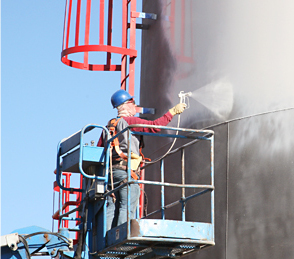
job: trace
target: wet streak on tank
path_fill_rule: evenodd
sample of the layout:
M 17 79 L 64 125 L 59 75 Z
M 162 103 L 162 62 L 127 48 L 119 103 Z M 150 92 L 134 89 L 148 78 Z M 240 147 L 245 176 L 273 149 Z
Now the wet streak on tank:
M 293 148 L 294 144 L 294 33 L 294 3 L 290 1 L 272 1 L 265 4 L 258 1 L 209 0 L 157 1 L 143 0 L 143 11 L 158 14 L 158 20 L 143 20 L 149 26 L 149 30 L 143 30 L 142 47 L 141 92 L 140 102 L 141 106 L 157 108 L 157 115 L 143 115 L 152 119 L 160 116 L 179 101 L 178 96 L 179 91 L 190 91 L 194 94 L 190 100 L 190 108 L 181 115 L 181 127 L 202 129 L 208 127 L 215 131 L 215 201 L 216 233 L 215 246 L 193 254 L 188 258 L 243 259 L 294 258 L 294 168 Z M 201 180 L 205 155 L 200 146 L 187 152 L 187 179 Z M 154 158 L 164 153 L 166 142 L 153 141 L 147 138 L 145 142 L 145 155 Z M 193 206 L 187 212 L 187 218 L 206 218 L 205 211 L 206 203 L 195 200 Z M 167 177 L 177 179 L 177 166 L 167 161 L 165 165 Z M 148 196 L 148 211 L 160 203 L 156 193 Z M 147 178 L 160 179 L 152 169 L 145 173 Z M 172 125 L 176 126 L 177 118 L 173 118 Z

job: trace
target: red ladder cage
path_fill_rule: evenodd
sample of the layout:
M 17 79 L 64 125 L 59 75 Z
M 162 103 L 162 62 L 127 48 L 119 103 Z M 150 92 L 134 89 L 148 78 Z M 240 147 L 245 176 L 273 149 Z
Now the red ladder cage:
M 126 90 L 126 82 L 128 79 L 128 90 L 131 95 L 134 95 L 135 58 L 137 57 L 137 50 L 135 49 L 136 39 L 136 18 L 140 17 L 136 10 L 136 0 L 121 0 L 114 5 L 113 0 L 88 0 L 84 1 L 78 0 L 66 0 L 64 25 L 63 40 L 61 56 L 61 61 L 67 65 L 76 68 L 93 71 L 121 71 L 121 89 Z M 118 30 L 115 35 L 120 35 L 121 42 L 115 46 L 114 43 L 114 31 Z M 117 61 L 113 60 L 114 54 L 118 54 L 120 58 Z M 104 54 L 104 57 L 99 56 L 92 53 L 98 53 Z M 113 12 L 119 10 L 118 14 Z M 121 15 L 121 19 L 117 18 Z

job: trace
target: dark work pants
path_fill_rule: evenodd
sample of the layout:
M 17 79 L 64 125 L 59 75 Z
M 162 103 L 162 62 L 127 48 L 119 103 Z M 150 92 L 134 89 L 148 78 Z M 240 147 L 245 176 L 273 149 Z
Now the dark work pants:
M 107 196 L 107 231 L 116 226 L 118 226 L 126 222 L 127 220 L 127 185 L 115 193 L 116 202 L 114 204 L 112 196 Z M 140 192 L 139 184 L 130 184 L 129 187 L 131 189 L 130 202 L 130 219 L 133 219 L 135 216 L 136 208 L 138 204 Z M 127 178 L 127 172 L 122 170 L 114 169 L 113 172 L 113 176 L 114 188 L 118 187 L 121 182 L 122 181 Z

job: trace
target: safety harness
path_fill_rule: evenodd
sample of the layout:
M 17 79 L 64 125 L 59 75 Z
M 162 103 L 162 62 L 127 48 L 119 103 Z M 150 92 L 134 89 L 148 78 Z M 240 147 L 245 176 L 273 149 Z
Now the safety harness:
M 119 165 L 123 170 L 127 170 L 127 164 L 128 158 L 121 150 L 119 146 L 119 140 L 117 136 L 110 144 L 110 175 L 111 187 L 112 191 L 114 189 L 113 180 L 113 173 L 112 169 L 116 167 L 116 165 L 113 165 L 113 161 L 120 163 L 118 164 L 122 164 L 124 165 Z M 113 137 L 117 134 L 117 125 L 121 118 L 112 118 L 108 123 L 107 127 L 112 138 Z M 142 157 L 142 161 L 147 161 L 145 160 L 151 161 L 150 157 L 146 159 L 142 152 L 142 148 L 144 147 L 143 137 L 144 136 L 140 135 L 140 139 L 139 150 L 140 154 Z M 135 180 L 139 179 L 137 173 L 132 170 L 131 171 L 131 177 Z M 115 150 L 115 151 L 119 157 L 116 159 L 113 158 L 113 150 Z M 113 202 L 117 201 L 114 193 L 112 193 L 111 195 Z M 127 182 L 127 178 L 120 182 L 120 186 L 121 185 Z M 147 210 L 147 202 L 144 206 L 145 210 Z M 147 201 L 147 196 L 146 199 Z
M 119 146 L 119 141 L 117 136 L 110 144 L 110 159 L 111 161 L 114 160 L 112 156 L 113 156 L 113 150 L 115 150 L 115 151 L 119 157 L 119 158 L 115 160 L 119 162 L 121 161 L 125 162 L 123 166 L 125 166 L 126 169 L 128 158 L 121 150 Z M 117 133 L 117 125 L 121 118 L 112 118 L 108 123 L 107 127 L 110 133 L 111 137 L 115 136 Z M 137 180 L 138 178 L 137 174 L 132 170 L 131 171 L 131 175 L 134 180 Z M 112 174 L 111 177 L 112 179 Z

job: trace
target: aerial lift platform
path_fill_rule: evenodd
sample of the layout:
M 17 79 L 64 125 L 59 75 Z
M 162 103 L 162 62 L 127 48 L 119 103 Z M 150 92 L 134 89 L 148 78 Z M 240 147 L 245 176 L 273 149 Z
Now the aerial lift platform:
M 59 207 L 52 217 L 58 221 L 58 232 L 52 232 L 36 227 L 31 227 L 15 231 L 15 233 L 1 237 L 1 250 L 3 258 L 29 258 L 33 255 L 49 255 L 53 258 L 117 258 L 168 258 L 181 257 L 214 245 L 214 132 L 210 130 L 201 130 L 145 125 L 131 125 L 115 136 L 111 137 L 107 128 L 103 126 L 93 124 L 85 126 L 82 130 L 63 140 L 58 144 L 56 178 L 54 185 L 54 191 L 59 193 Z M 187 143 L 171 151 L 166 155 L 155 160 L 152 169 L 158 164 L 160 181 L 146 180 L 143 173 L 138 180 L 131 179 L 130 162 L 131 149 L 128 149 L 128 181 L 111 191 L 109 186 L 110 144 L 118 135 L 128 131 L 128 143 L 130 147 L 132 134 L 145 135 L 151 137 L 184 139 Z M 147 214 L 141 213 L 145 203 L 140 199 L 136 219 L 128 218 L 127 222 L 112 229 L 106 231 L 107 210 L 106 197 L 117 192 L 120 188 L 138 183 L 143 191 L 145 185 L 151 185 L 160 188 L 160 198 L 153 194 L 153 199 L 160 199 L 161 204 L 159 209 Z M 185 182 L 185 149 L 198 143 L 200 141 L 209 142 L 210 162 L 208 166 L 210 170 L 209 174 L 210 184 L 190 184 Z M 210 195 L 210 220 L 206 222 L 194 222 L 186 220 L 186 210 L 188 206 L 196 206 L 194 199 L 203 197 L 206 193 Z M 180 173 L 181 183 L 176 183 L 165 182 L 165 160 L 176 153 L 180 153 L 181 167 Z M 108 141 L 106 147 L 98 147 L 94 145 L 88 145 L 85 141 L 85 135 L 96 129 L 105 130 Z M 166 204 L 166 188 L 181 189 L 181 195 L 173 202 Z M 166 212 L 176 206 L 180 208 L 181 214 L 181 220 L 166 219 Z M 161 129 L 161 133 L 152 133 L 136 132 L 131 129 L 135 127 L 151 127 Z M 70 181 L 71 174 L 81 174 L 79 188 L 72 187 Z M 128 188 L 128 215 L 130 215 L 130 188 Z M 186 190 L 193 190 L 192 195 L 186 196 Z M 149 165 L 145 165 L 140 169 L 148 171 Z M 70 237 L 72 232 L 76 233 L 75 238 Z M 74 227 L 70 226 L 69 222 L 74 223 Z M 155 214 L 160 216 L 154 219 Z
M 54 218 L 59 220 L 59 225 L 70 220 L 76 221 L 83 240 L 79 239 L 76 243 L 83 242 L 80 246 L 87 248 L 83 252 L 88 254 L 85 258 L 89 257 L 112 258 L 163 258 L 180 257 L 194 252 L 200 249 L 214 245 L 214 152 L 214 133 L 210 130 L 199 130 L 147 125 L 131 125 L 116 136 L 110 137 L 108 129 L 102 126 L 92 124 L 85 126 L 82 130 L 68 138 L 61 141 L 58 148 L 56 180 L 62 197 L 68 192 L 74 193 L 78 192 L 82 193 L 82 200 L 74 209 L 65 211 L 65 206 L 61 202 L 58 216 Z M 109 187 L 110 144 L 117 136 L 127 131 L 130 145 L 132 134 L 154 136 L 158 137 L 184 139 L 188 140 L 187 144 L 170 152 L 168 156 L 180 152 L 181 166 L 181 183 L 170 183 L 165 181 L 164 165 L 166 156 L 157 160 L 161 181 L 155 181 L 147 180 L 142 177 L 137 180 L 131 178 L 130 165 L 128 169 L 128 181 L 111 191 Z M 143 216 L 138 208 L 137 218 L 133 219 L 128 218 L 127 222 L 106 232 L 106 197 L 131 184 L 138 184 L 142 186 L 151 185 L 160 187 L 160 197 L 151 197 L 155 199 L 160 199 L 161 204 L 159 209 Z M 185 149 L 200 141 L 210 141 L 210 185 L 185 183 Z M 192 199 L 199 198 L 206 193 L 210 193 L 210 213 L 211 217 L 209 222 L 196 222 L 186 221 L 186 206 L 196 206 Z M 105 148 L 87 145 L 84 140 L 84 135 L 96 128 L 100 128 L 106 132 L 108 137 L 107 145 Z M 60 182 L 62 174 L 68 171 L 75 173 L 80 173 L 83 177 L 82 189 L 67 187 Z M 181 189 L 181 194 L 179 198 L 170 204 L 165 203 L 165 191 L 166 187 Z M 178 205 L 181 211 L 181 220 L 174 220 L 166 219 L 166 210 Z M 131 131 L 133 127 L 149 127 L 158 128 L 167 133 L 148 133 Z M 63 256 L 74 257 L 75 252 L 62 252 Z M 128 216 L 130 213 L 130 188 L 128 188 Z M 69 217 L 71 214 L 79 211 L 80 218 Z M 186 197 L 186 189 L 193 189 L 193 194 Z M 130 161 L 130 150 L 128 150 L 128 166 Z M 158 219 L 151 216 L 159 213 Z M 145 165 L 142 169 L 147 170 L 149 165 Z M 137 205 L 141 208 L 145 205 L 141 203 Z M 61 198 L 66 204 L 70 202 Z M 80 227 L 87 225 L 82 231 Z

